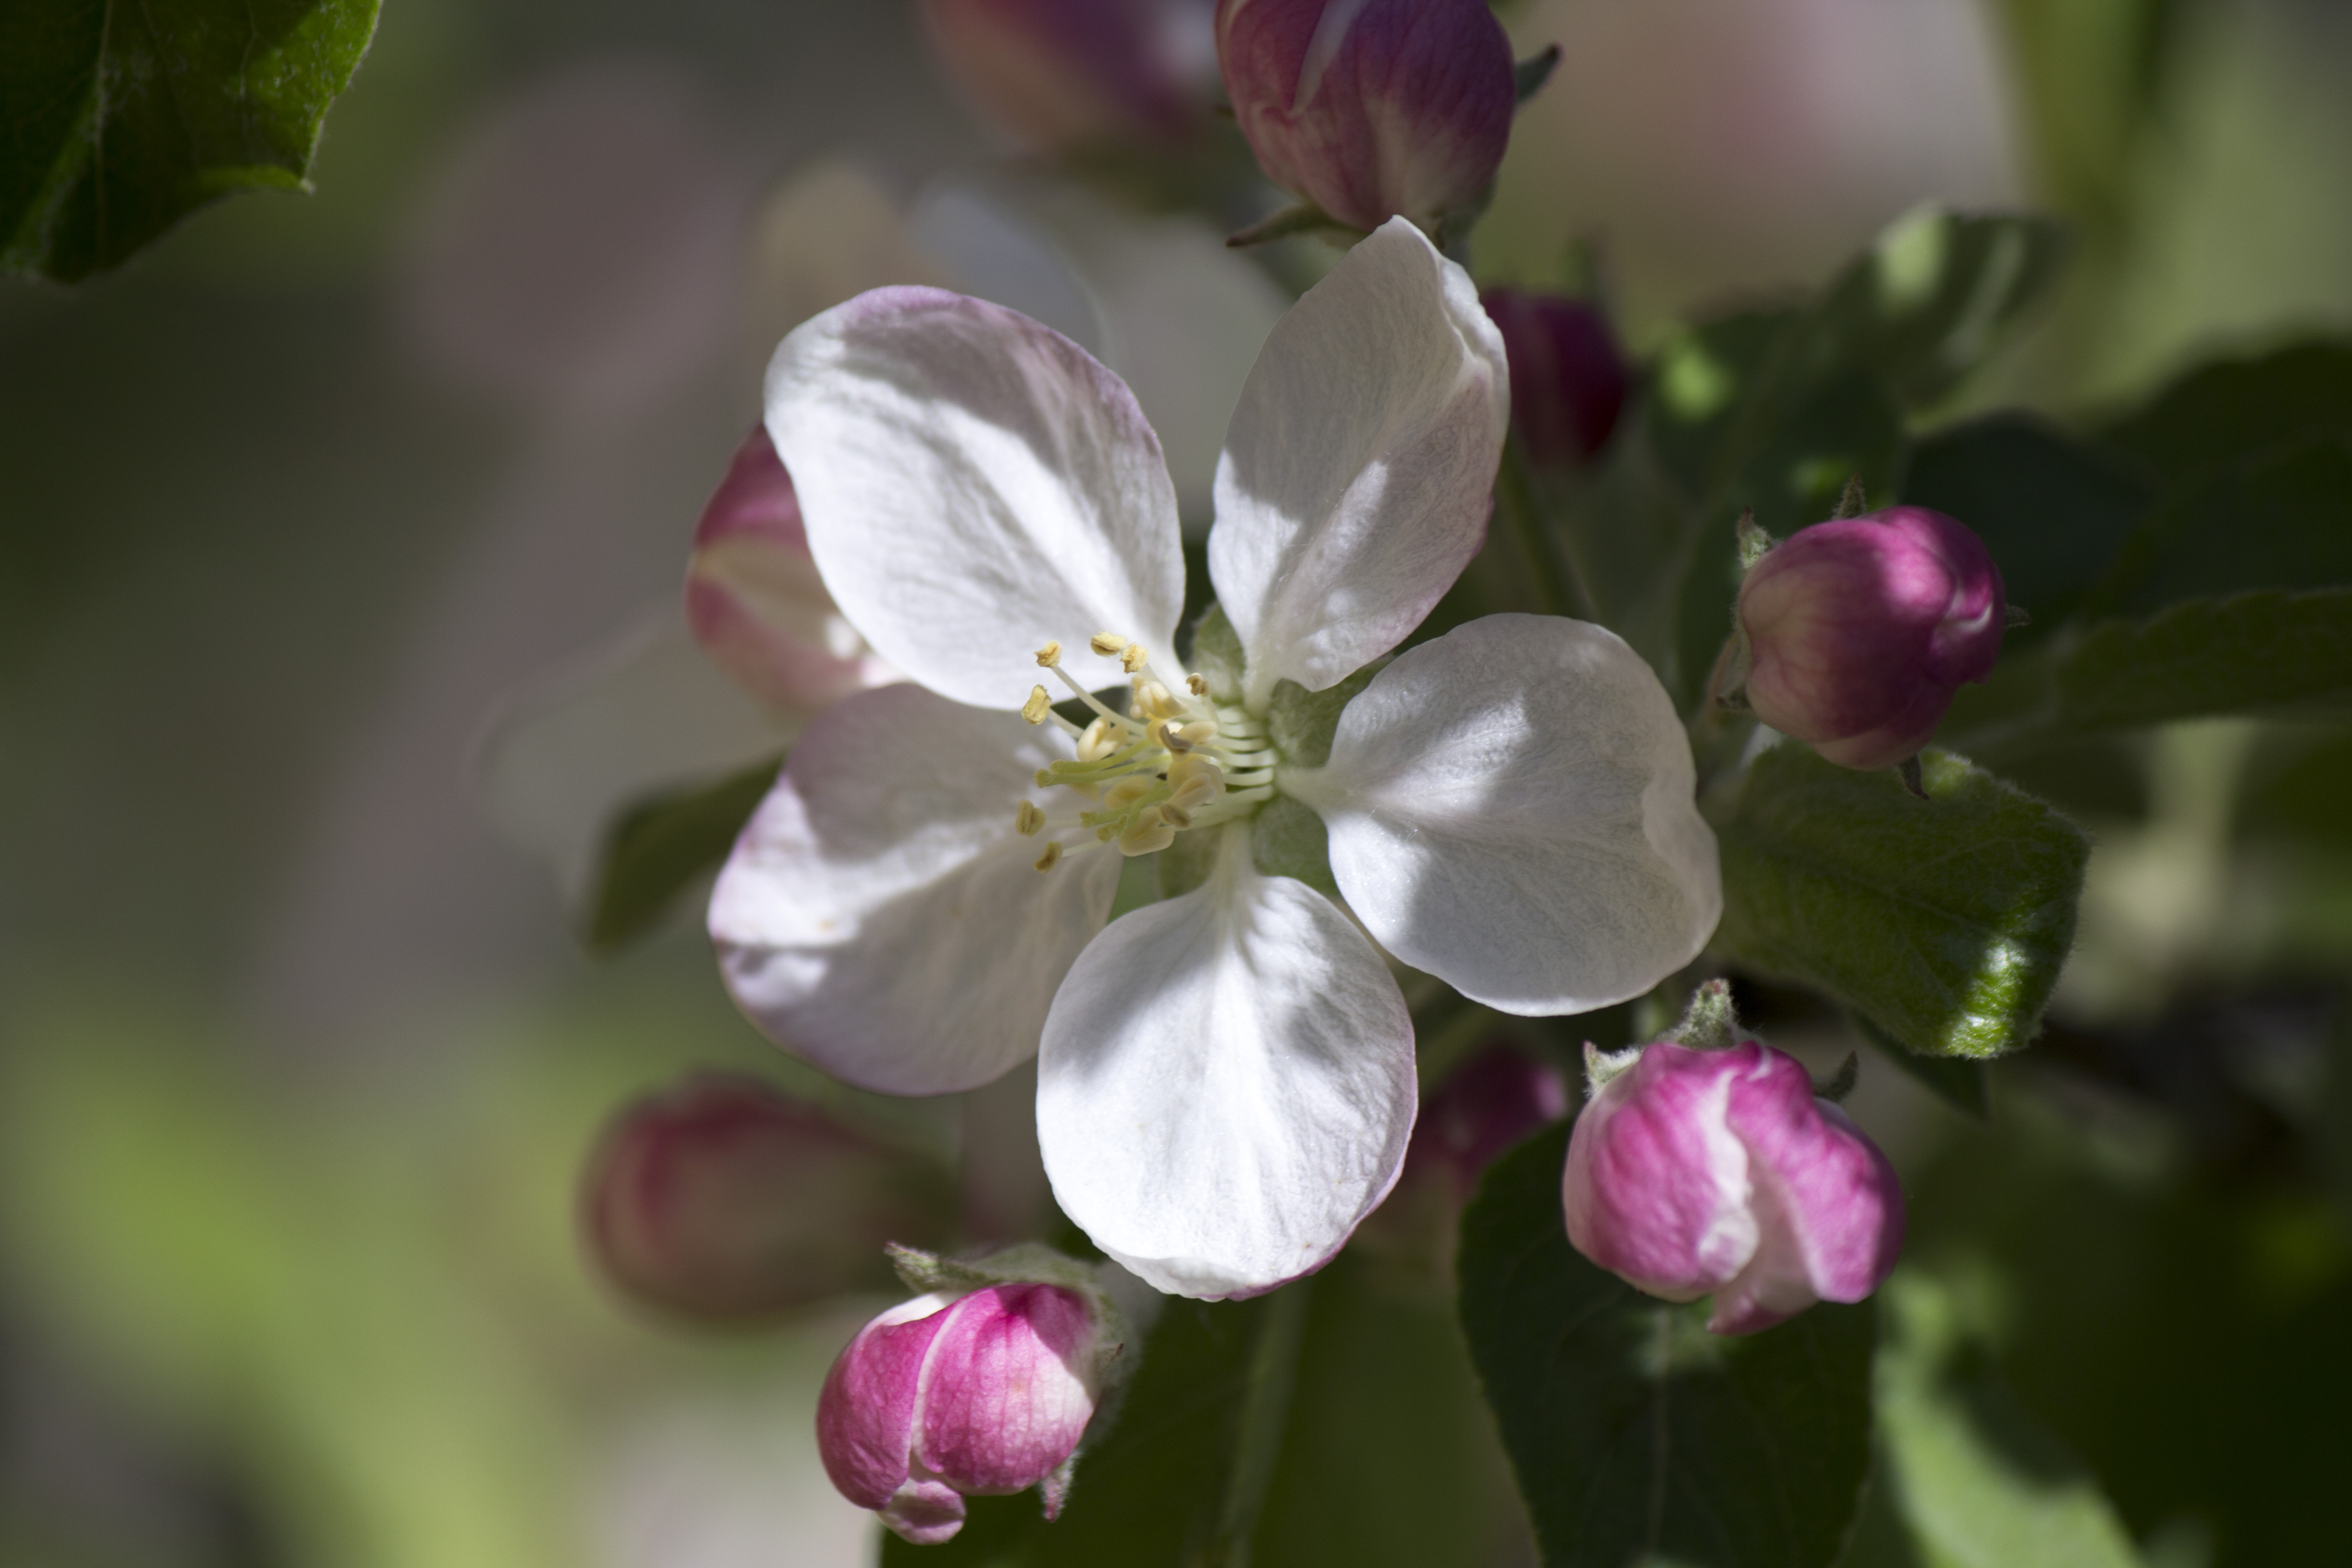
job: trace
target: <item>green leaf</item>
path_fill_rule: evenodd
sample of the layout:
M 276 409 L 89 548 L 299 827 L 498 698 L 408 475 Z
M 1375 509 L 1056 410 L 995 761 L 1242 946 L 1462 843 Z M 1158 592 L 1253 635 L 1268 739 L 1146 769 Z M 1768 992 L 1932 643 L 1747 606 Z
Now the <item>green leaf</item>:
M 1690 1568 L 1823 1568 L 1838 1555 L 1864 1486 L 1869 1454 L 1869 1387 L 1875 1319 L 1873 1306 L 1820 1306 L 1759 1335 L 1720 1339 L 1703 1331 L 1703 1310 L 1649 1299 L 1579 1256 L 1565 1239 L 1559 1184 L 1570 1128 L 1561 1125 L 1522 1144 L 1491 1168 L 1464 1218 L 1460 1260 L 1462 1326 L 1532 1515 L 1547 1568 L 1626 1568 L 1637 1563 Z
M 2028 610 L 2032 621 L 2006 634 L 2005 653 L 2047 639 L 2087 598 L 2110 568 L 2127 536 L 2153 504 L 2150 489 L 2114 458 L 2029 415 L 2004 414 L 1948 428 L 1916 446 L 1903 484 L 1903 500 L 1954 516 L 1984 540 L 2002 574 L 2010 604 Z
M 2229 467 L 2175 494 L 2134 531 L 2094 598 L 2093 609 L 2102 615 L 2142 616 L 2189 599 L 2214 599 L 2252 589 L 2298 590 L 2352 585 L 2352 447 L 2332 438 L 2280 450 Z
M 2263 592 L 2179 604 L 2142 620 L 2109 620 L 2077 629 L 2024 658 L 2004 662 L 1986 688 L 1964 688 L 1946 720 L 1945 733 L 1979 747 L 2014 747 L 2198 717 L 2241 713 L 2334 715 L 2352 711 L 2352 587 L 2298 594 Z
M 2021 1046 L 2034 1034 L 2070 947 L 2089 844 L 2080 830 L 2052 808 L 1956 756 L 1930 751 L 1922 760 L 1927 800 L 1912 797 L 1892 772 L 1860 773 L 1833 766 L 1801 744 L 1780 743 L 1755 760 L 1728 818 L 1718 826 L 1726 907 L 1717 943 L 1746 967 L 1819 988 L 1861 1014 L 1911 1050 L 1930 1056 L 1990 1057 Z
M 1938 1568 L 2137 1568 L 2142 1559 L 2094 1478 L 2018 1405 L 1965 1327 L 1961 1298 L 1934 1278 L 1906 1266 L 1884 1289 L 1888 1330 L 1876 1371 L 1876 1407 L 1889 1483 L 1898 1510 L 1927 1562 Z
M 592 952 L 607 956 L 650 931 L 690 885 L 722 864 L 747 820 L 774 784 L 782 762 L 779 760 L 760 763 L 712 784 L 664 794 L 632 807 L 622 816 L 606 842 L 589 904 L 584 942 Z
M 1690 329 L 1668 342 L 1651 368 L 1645 394 L 1639 405 L 1646 414 L 1647 433 L 1660 465 L 1693 500 L 1705 496 L 1711 486 L 1718 455 L 1736 420 L 1750 402 L 1772 365 L 1776 353 L 1804 317 L 1800 310 L 1781 308 L 1745 310 Z
M 1061 1518 L 1046 1522 L 1034 1491 L 1004 1498 L 972 1498 L 963 1531 L 945 1544 L 919 1548 L 886 1534 L 880 1561 L 885 1568 L 1089 1568 L 1108 1563 L 1159 1568 L 1241 1561 L 1279 1447 L 1313 1281 L 1303 1281 L 1254 1300 L 1213 1304 L 1171 1298 L 1147 1338 L 1133 1382 L 1105 1433 L 1083 1452 Z
M 2183 482 L 2223 467 L 2326 437 L 2352 438 L 2352 342 L 2321 341 L 2303 343 L 2255 357 L 2220 361 L 2191 372 L 2158 395 L 2147 406 L 2107 429 L 2105 442 L 2168 481 Z
M 152 0 L 129 6 L 104 0 L 13 0 L 0 11 L 0 100 L 7 110 L 0 147 L 0 272 L 71 281 L 115 267 L 197 206 L 237 189 L 304 189 L 324 115 L 356 68 L 376 25 L 377 0 Z
M 1985 1063 L 1966 1058 L 1928 1056 L 1914 1052 L 1861 1014 L 1848 1014 L 1848 1020 L 1856 1032 L 1894 1065 L 1957 1110 L 1975 1121 L 1983 1121 L 1990 1119 L 1990 1099 Z

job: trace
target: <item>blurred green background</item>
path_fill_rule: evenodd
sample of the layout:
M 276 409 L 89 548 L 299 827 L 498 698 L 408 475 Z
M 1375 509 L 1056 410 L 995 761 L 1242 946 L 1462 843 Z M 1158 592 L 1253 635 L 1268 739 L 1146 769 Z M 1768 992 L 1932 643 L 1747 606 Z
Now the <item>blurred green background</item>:
M 0 1563 L 77 1568 L 723 1568 L 864 1562 L 870 1531 L 816 1470 L 808 1415 L 823 1368 L 868 1302 L 761 1336 L 696 1338 L 617 1304 L 579 1266 L 572 1184 L 610 1109 L 688 1064 L 749 1067 L 824 1093 L 734 1018 L 691 918 L 610 964 L 583 958 L 549 873 L 484 824 L 467 763 L 498 701 L 675 594 L 698 504 L 756 411 L 761 331 L 741 301 L 742 233 L 758 193 L 814 155 L 847 152 L 902 192 L 988 144 L 924 59 L 910 5 L 870 0 L 394 1 L 352 89 L 331 116 L 313 195 L 241 198 L 204 211 L 120 273 L 75 290 L 0 286 Z M 1997 1078 L 1999 1117 L 1983 1130 L 1875 1073 L 1856 1111 L 1897 1155 L 1915 1195 L 1914 1252 L 2021 1405 L 2098 1477 L 2149 1564 L 2328 1563 L 2352 1304 L 2352 1111 L 2345 979 L 2352 954 L 2352 738 L 2337 728 L 2229 721 L 2003 763 L 2083 818 L 2100 840 L 2079 953 L 2044 1045 Z M 1524 120 L 1478 254 L 1495 278 L 1550 277 L 1571 239 L 1592 237 L 1636 342 L 1728 296 L 1819 277 L 1916 200 L 2044 204 L 2075 220 L 2081 249 L 2064 298 L 1968 397 L 2076 414 L 2116 405 L 2200 354 L 2352 323 L 2352 15 L 2326 0 L 1533 0 L 1505 11 L 1522 46 L 1566 45 L 1562 72 Z M 1836 1054 L 1833 1026 L 1788 1003 L 1787 1041 Z M 1462 1561 L 1508 1561 L 1524 1544 L 1479 1541 Z

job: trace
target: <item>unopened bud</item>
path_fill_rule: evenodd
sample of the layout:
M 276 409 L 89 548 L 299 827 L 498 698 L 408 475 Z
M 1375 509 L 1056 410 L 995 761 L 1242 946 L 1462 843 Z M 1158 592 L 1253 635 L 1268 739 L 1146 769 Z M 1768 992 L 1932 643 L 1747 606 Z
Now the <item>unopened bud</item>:
M 1908 506 L 1803 529 L 1765 552 L 1748 572 L 1738 593 L 1738 619 L 1747 655 L 1745 698 L 1762 723 L 1813 745 L 1828 761 L 1856 769 L 1885 769 L 1916 754 L 1936 730 L 1959 685 L 1984 681 L 1999 654 L 2007 605 L 2001 575 L 1978 536 L 1955 520 L 1927 509 Z
M 944 1175 L 917 1155 L 894 1149 L 749 1076 L 709 1074 L 627 1108 L 612 1122 L 587 1169 L 583 1191 L 586 1238 L 600 1269 L 619 1288 L 642 1301 L 691 1319 L 737 1322 L 770 1317 L 887 1279 L 875 1261 L 885 1241 L 922 1242 L 941 1234 L 949 1209 Z
M 921 13 L 933 54 L 941 70 L 983 118 L 1031 150 L 1063 151 L 1106 140 L 1168 142 L 1184 140 L 1205 121 L 1213 53 L 1210 0 L 923 0 Z
M 1646 1046 L 1634 1063 L 1601 1083 L 1574 1124 L 1562 1192 L 1569 1238 L 1583 1255 L 1649 1294 L 1679 1302 L 1713 1295 L 1710 1331 L 1743 1335 L 1770 1327 L 1820 1300 L 1852 1302 L 1867 1298 L 1893 1268 L 1900 1250 L 1905 1217 L 1900 1186 L 1884 1154 L 1834 1105 L 1816 1099 L 1812 1079 L 1795 1059 L 1750 1038 L 1724 1049 L 1696 1049 L 1662 1041 Z
M 1566 1117 L 1570 1102 L 1566 1084 L 1559 1069 L 1501 1040 L 1485 1046 L 1454 1069 L 1423 1103 L 1406 1155 L 1404 1180 L 1424 1173 L 1444 1177 L 1459 1199 L 1466 1200 L 1487 1166 L 1503 1152 L 1532 1133 Z
M 929 1545 L 952 1538 L 963 1525 L 966 1496 L 1007 1495 L 1040 1486 L 1048 1520 L 1058 1513 L 1073 1457 L 1095 1409 L 1123 1335 L 1101 1294 L 1074 1283 L 1015 1279 L 949 1283 L 881 1314 L 861 1330 L 835 1363 L 820 1396 L 815 1426 L 822 1459 L 837 1489 L 909 1542 Z
M 856 690 L 898 679 L 840 615 L 811 557 L 793 486 L 764 427 L 755 427 L 739 447 L 723 479 L 706 504 L 696 531 L 686 586 L 686 609 L 690 627 L 706 654 L 741 686 L 774 708 L 811 713 Z
M 1475 211 L 1491 184 L 1507 144 L 1517 90 L 1509 40 L 1484 0 L 1219 0 L 1216 34 L 1219 63 L 1236 119 L 1268 178 L 1343 224 L 1368 231 L 1399 213 L 1433 231 L 1448 216 Z
M 1588 460 L 1604 446 L 1617 423 L 1630 385 L 1627 366 L 1605 318 L 1591 302 L 1568 296 L 1496 288 L 1482 294 L 1482 303 L 1503 338 L 1508 362 L 1513 426 L 1529 459 L 1541 466 L 1566 466 Z

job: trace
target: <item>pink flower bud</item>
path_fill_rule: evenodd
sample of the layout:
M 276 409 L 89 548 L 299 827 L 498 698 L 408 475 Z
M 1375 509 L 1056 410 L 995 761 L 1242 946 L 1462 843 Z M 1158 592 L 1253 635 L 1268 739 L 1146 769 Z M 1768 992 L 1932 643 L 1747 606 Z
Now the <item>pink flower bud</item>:
M 1628 370 L 1606 319 L 1588 302 L 1567 296 L 1495 288 L 1482 295 L 1482 303 L 1503 338 L 1509 367 L 1513 424 L 1531 461 L 1546 466 L 1578 463 L 1598 453 L 1615 427 L 1629 387 Z
M 689 1318 L 713 1321 L 754 1321 L 888 1279 L 879 1256 L 886 1241 L 921 1243 L 940 1234 L 947 1207 L 944 1175 L 752 1078 L 713 1074 L 692 1079 L 666 1095 L 637 1102 L 616 1117 L 589 1164 L 583 1192 L 587 1241 L 604 1274 L 639 1300 Z
M 744 688 L 773 707 L 811 713 L 856 690 L 897 678 L 839 614 L 810 555 L 794 489 L 764 427 L 755 427 L 741 444 L 698 522 L 688 574 L 685 606 L 693 632 L 708 656 Z
M 1741 1335 L 1770 1327 L 1820 1300 L 1853 1302 L 1867 1297 L 1892 1269 L 1900 1249 L 1905 1215 L 1899 1184 L 1884 1154 L 1833 1105 L 1816 1099 L 1810 1076 L 1794 1058 L 1751 1039 L 1718 1051 L 1656 1042 L 1601 1086 L 1574 1124 L 1562 1183 L 1568 1235 L 1579 1251 L 1643 1291 L 1673 1301 L 1715 1297 L 1709 1330 Z
M 2007 608 L 2001 575 L 1977 535 L 1949 517 L 1918 507 L 1896 507 L 1875 514 L 1805 528 L 1766 552 L 1748 572 L 1738 595 L 1738 620 L 1748 651 L 1746 699 L 1765 725 L 1812 744 L 1832 763 L 1856 769 L 1887 768 L 1916 753 L 1938 725 L 1958 685 L 1984 681 L 1998 656 Z
M 866 1325 L 836 1361 L 819 1397 L 817 1433 L 821 1457 L 836 1488 L 852 1501 L 877 1511 L 890 1529 L 918 1545 L 944 1542 L 961 1529 L 967 1495 L 1007 1495 L 1043 1483 L 1047 1518 L 1060 1509 L 1063 1468 L 1076 1448 L 1100 1391 L 1095 1323 L 1078 1292 L 1049 1284 L 1009 1281 L 962 1293 L 933 1292 L 895 1307 Z
M 1422 1105 L 1412 1133 L 1399 1186 L 1433 1175 L 1445 1181 L 1458 1201 L 1465 1200 L 1488 1165 L 1508 1148 L 1541 1128 L 1565 1119 L 1569 1110 L 1568 1090 L 1559 1070 L 1510 1045 L 1499 1042 L 1484 1047 L 1449 1074 Z
M 1106 139 L 1171 142 L 1191 135 L 1205 120 L 1213 53 L 1210 0 L 922 0 L 924 26 L 940 68 L 984 118 L 1032 149 L 1053 151 Z
M 1236 118 L 1268 178 L 1346 225 L 1369 230 L 1399 213 L 1430 229 L 1446 216 L 1475 209 L 1493 179 L 1508 142 L 1517 89 L 1510 41 L 1483 0 L 1219 0 L 1216 34 L 1218 58 Z

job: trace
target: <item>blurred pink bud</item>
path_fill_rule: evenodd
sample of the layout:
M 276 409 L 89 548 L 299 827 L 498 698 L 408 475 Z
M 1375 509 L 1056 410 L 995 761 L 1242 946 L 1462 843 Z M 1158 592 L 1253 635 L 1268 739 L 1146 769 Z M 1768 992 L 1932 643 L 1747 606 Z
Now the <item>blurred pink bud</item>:
M 897 678 L 839 614 L 810 554 L 794 489 L 764 427 L 756 426 L 740 447 L 698 521 L 688 573 L 685 606 L 693 633 L 709 657 L 745 689 L 774 708 L 809 714 L 852 692 Z
M 1985 680 L 1999 653 L 2007 609 L 2001 575 L 1978 536 L 1949 517 L 1918 507 L 1895 507 L 1876 514 L 1807 527 L 1766 552 L 1748 572 L 1738 595 L 1738 619 L 1749 653 L 1747 700 L 1765 725 L 1812 744 L 1830 762 L 1859 770 L 1889 767 L 1916 753 L 1937 726 L 1958 686 Z
M 1718 1051 L 1658 1042 L 1601 1084 L 1574 1125 L 1562 1183 L 1568 1237 L 1581 1253 L 1647 1293 L 1679 1302 L 1714 1294 L 1710 1331 L 1741 1335 L 1770 1327 L 1820 1300 L 1853 1302 L 1867 1298 L 1893 1268 L 1900 1250 L 1905 1218 L 1900 1186 L 1884 1154 L 1834 1105 L 1816 1099 L 1811 1077 L 1796 1059 L 1751 1039 Z
M 1031 148 L 1058 151 L 1096 140 L 1175 141 L 1189 135 L 1204 121 L 1213 53 L 1210 0 L 922 0 L 922 17 L 939 67 L 987 120 Z
M 1497 1043 L 1482 1048 L 1450 1073 L 1423 1104 L 1412 1135 L 1401 1186 L 1426 1174 L 1443 1174 L 1459 1199 L 1467 1197 L 1486 1168 L 1500 1154 L 1538 1129 L 1565 1119 L 1569 1110 L 1568 1090 L 1560 1071 L 1512 1046 Z
M 879 1258 L 885 1242 L 921 1243 L 940 1234 L 946 1211 L 945 1179 L 915 1156 L 888 1148 L 750 1076 L 710 1074 L 626 1108 L 611 1124 L 585 1174 L 584 1205 L 589 1247 L 604 1273 L 626 1294 L 696 1321 L 739 1321 L 772 1316 L 888 1279 Z
M 1580 463 L 1597 453 L 1615 428 L 1628 389 L 1629 374 L 1614 337 L 1602 314 L 1587 301 L 1562 295 L 1496 289 L 1482 294 L 1482 303 L 1503 338 L 1509 367 L 1513 424 L 1530 459 L 1540 466 Z
M 1216 33 L 1218 58 L 1236 118 L 1268 178 L 1346 225 L 1369 230 L 1399 213 L 1427 228 L 1480 205 L 1507 146 L 1517 89 L 1510 42 L 1484 0 L 1220 0 Z
M 951 1538 L 963 1525 L 966 1495 L 1008 1495 L 1043 1483 L 1047 1518 L 1058 1513 L 1065 1481 L 1060 1472 L 1080 1441 L 1100 1391 L 1095 1323 L 1078 1292 L 1048 1284 L 1011 1281 L 958 1294 L 936 1291 L 895 1307 L 866 1324 L 835 1363 L 820 1396 L 816 1427 L 821 1457 L 836 1489 L 909 1542 L 930 1545 Z

